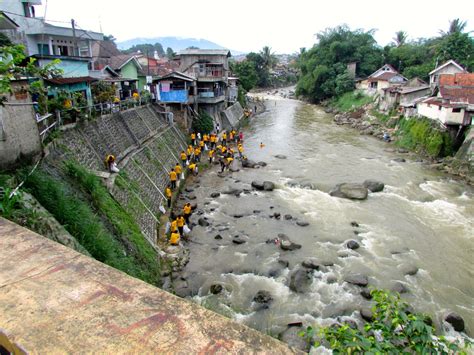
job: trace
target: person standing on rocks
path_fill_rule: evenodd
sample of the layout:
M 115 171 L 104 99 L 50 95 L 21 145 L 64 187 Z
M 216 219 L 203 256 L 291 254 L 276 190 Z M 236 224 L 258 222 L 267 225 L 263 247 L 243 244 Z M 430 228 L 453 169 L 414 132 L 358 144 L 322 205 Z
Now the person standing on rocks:
M 242 160 L 244 149 L 242 144 L 239 144 L 238 147 L 239 156 Z
M 171 184 L 171 189 L 174 190 L 176 188 L 177 174 L 173 168 L 169 173 L 170 180 Z
M 183 179 L 184 179 L 184 176 L 180 175 L 182 174 L 182 168 L 180 164 L 178 163 L 177 162 L 174 169 L 178 177 L 178 180 Z
M 184 228 L 185 220 L 182 214 L 181 214 L 177 217 L 176 222 L 177 220 L 177 226 L 181 237 L 185 236 L 184 235 Z
M 215 151 L 216 150 L 213 149 L 209 150 L 208 154 L 209 160 L 209 164 L 212 164 Z
M 192 212 L 192 208 L 190 203 L 186 203 L 183 208 L 183 212 L 185 221 L 188 226 L 190 222 L 189 220 Z
M 195 146 L 196 142 L 196 136 L 195 132 L 192 132 L 190 136 L 192 144 L 192 146 Z
M 190 161 L 191 159 L 191 157 L 193 153 L 193 148 L 190 144 L 187 149 L 187 161 Z
M 227 135 L 226 131 L 223 131 L 222 136 L 222 145 L 225 146 L 226 146 L 227 142 Z
M 179 235 L 178 231 L 174 231 L 176 232 L 171 232 L 170 239 L 169 241 L 171 245 L 176 246 L 180 245 L 179 244 L 180 238 L 180 233 Z
M 197 146 L 194 150 L 194 161 L 196 162 L 200 162 L 201 149 L 198 147 Z

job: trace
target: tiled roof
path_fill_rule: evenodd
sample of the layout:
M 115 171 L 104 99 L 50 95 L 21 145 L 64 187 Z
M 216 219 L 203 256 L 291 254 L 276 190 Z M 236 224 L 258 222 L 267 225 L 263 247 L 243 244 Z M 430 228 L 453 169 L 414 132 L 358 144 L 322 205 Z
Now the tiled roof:
M 474 104 L 474 74 L 470 73 L 459 73 L 452 75 L 448 74 L 444 75 L 440 75 L 439 82 L 439 90 L 440 96 L 444 99 L 450 100 L 452 102 L 460 102 L 465 103 Z
M 109 59 L 108 57 L 107 63 L 112 69 L 117 70 L 124 66 L 128 61 L 132 60 L 136 60 L 134 56 L 129 54 L 121 54 L 113 56 L 112 55 Z M 138 60 L 137 63 L 139 66 L 138 62 Z

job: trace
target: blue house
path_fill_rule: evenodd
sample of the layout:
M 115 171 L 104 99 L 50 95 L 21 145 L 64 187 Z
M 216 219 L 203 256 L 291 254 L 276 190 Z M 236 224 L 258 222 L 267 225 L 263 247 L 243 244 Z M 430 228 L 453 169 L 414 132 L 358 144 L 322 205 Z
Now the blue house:
M 196 91 L 196 80 L 195 78 L 179 72 L 173 72 L 155 80 L 157 97 L 157 102 L 173 104 L 191 104 L 195 103 Z

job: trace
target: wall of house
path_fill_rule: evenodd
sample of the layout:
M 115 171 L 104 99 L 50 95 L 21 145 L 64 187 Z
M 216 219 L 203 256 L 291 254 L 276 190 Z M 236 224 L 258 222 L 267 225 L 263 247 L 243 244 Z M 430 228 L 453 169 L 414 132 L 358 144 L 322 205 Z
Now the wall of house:
M 28 95 L 26 99 L 15 99 L 15 95 L 11 95 L 8 99 L 8 103 L 15 105 L 6 105 L 0 108 L 0 170 L 13 168 L 20 160 L 23 162 L 30 162 L 40 157 L 42 150 L 41 142 L 33 108 L 31 104 L 31 97 Z M 15 89 L 15 84 L 12 88 Z
M 400 95 L 399 93 L 395 93 L 383 91 L 382 92 L 381 100 L 379 102 L 379 109 L 383 111 L 388 111 L 396 107 L 397 106 Z
M 418 114 L 434 120 L 438 120 L 444 124 L 451 125 L 459 125 L 463 123 L 465 113 L 465 109 L 461 109 L 461 112 L 452 112 L 452 108 L 449 108 L 431 104 L 423 103 L 419 103 L 418 106 Z
M 404 94 L 400 96 L 400 105 L 412 103 L 415 100 L 424 96 L 430 95 L 431 89 L 429 88 L 426 89 L 417 91 L 409 93 Z
M 185 55 L 180 57 L 180 64 L 179 71 L 188 71 L 189 68 L 194 64 L 199 61 L 206 61 L 210 63 L 220 63 L 224 64 L 224 69 L 228 70 L 229 68 L 228 63 L 228 59 L 226 56 L 210 55 L 205 56 L 206 55 Z M 191 73 L 192 75 L 192 69 L 191 71 L 190 75 Z
M 61 75 L 64 77 L 80 77 L 89 76 L 88 63 L 87 61 L 61 59 L 60 63 L 56 67 L 63 70 L 65 72 Z M 53 61 L 50 59 L 40 59 L 38 63 L 42 66 L 47 65 Z
M 443 68 L 437 72 L 433 75 L 430 76 L 430 85 L 432 85 L 438 82 L 439 75 L 446 74 L 452 74 L 461 73 L 462 71 L 454 65 L 451 64 Z
M 135 64 L 131 61 L 130 62 L 125 65 L 125 66 L 121 68 L 120 72 L 122 77 L 124 78 L 131 79 L 138 79 L 138 70 Z

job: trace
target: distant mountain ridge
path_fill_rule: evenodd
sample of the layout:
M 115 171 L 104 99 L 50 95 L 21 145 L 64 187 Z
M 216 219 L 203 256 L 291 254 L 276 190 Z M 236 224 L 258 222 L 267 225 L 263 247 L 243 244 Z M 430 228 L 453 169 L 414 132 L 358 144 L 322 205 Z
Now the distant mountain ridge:
M 228 49 L 218 44 L 205 39 L 188 38 L 174 37 L 154 37 L 152 38 L 136 38 L 120 42 L 117 43 L 118 48 L 123 50 L 128 49 L 135 45 L 150 43 L 151 44 L 160 43 L 165 51 L 169 47 L 173 49 L 176 52 L 183 50 L 190 47 L 197 47 L 201 49 Z M 232 51 L 231 49 L 232 54 L 237 55 L 243 53 L 238 51 Z

